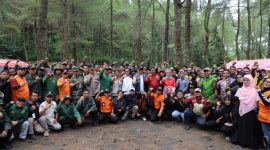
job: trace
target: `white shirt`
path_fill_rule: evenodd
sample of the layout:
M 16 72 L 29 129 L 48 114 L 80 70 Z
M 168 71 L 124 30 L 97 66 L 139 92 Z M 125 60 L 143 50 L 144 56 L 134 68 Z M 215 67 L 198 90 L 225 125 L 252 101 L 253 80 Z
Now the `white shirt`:
M 129 94 L 130 89 L 133 88 L 134 88 L 133 85 L 133 79 L 131 77 L 127 76 L 123 78 L 122 87 L 122 92 L 123 90 L 125 94 Z
M 47 118 L 47 119 L 51 120 L 49 119 L 54 119 L 55 114 L 54 114 L 56 110 L 57 105 L 56 102 L 52 101 L 51 104 L 51 105 L 50 108 L 47 109 L 42 116 L 46 116 Z M 39 108 L 39 112 L 43 111 L 49 104 L 50 106 L 50 104 L 45 101 L 43 102 L 42 102 Z

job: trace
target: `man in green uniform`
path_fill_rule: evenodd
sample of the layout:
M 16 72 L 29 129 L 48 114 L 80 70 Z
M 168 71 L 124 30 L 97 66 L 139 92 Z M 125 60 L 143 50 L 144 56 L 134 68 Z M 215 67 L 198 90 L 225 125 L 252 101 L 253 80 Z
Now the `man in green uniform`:
M 53 95 L 53 99 L 56 100 L 57 100 L 58 92 L 57 82 L 60 77 L 61 77 L 62 70 L 58 65 L 55 69 L 54 67 L 54 73 L 48 72 L 47 75 L 46 74 L 44 78 L 42 78 L 42 82 L 45 86 L 44 93 L 46 93 L 51 92 Z
M 41 87 L 40 77 L 37 74 L 37 70 L 36 66 L 32 65 L 34 66 L 31 66 L 29 70 L 29 75 L 28 73 L 25 77 L 28 83 L 30 91 L 31 94 L 32 92 L 33 91 L 38 91 L 39 96 L 40 95 L 42 94 Z
M 0 94 L 0 149 L 8 149 L 12 148 L 11 144 L 9 140 L 12 134 L 10 122 L 10 120 L 3 107 L 4 105 L 3 101 L 4 97 L 4 95 L 1 91 Z
M 83 85 L 84 81 L 82 80 L 84 80 L 82 75 L 80 74 L 79 67 L 75 66 L 72 67 L 72 68 L 74 72 L 74 73 L 70 80 L 71 85 L 71 89 L 72 93 L 71 94 L 74 104 L 77 104 L 78 99 L 82 96 Z
M 83 95 L 79 100 L 76 106 L 76 107 L 79 112 L 81 116 L 83 124 L 85 122 L 87 122 L 87 119 L 90 120 L 93 125 L 97 125 L 98 110 L 95 102 L 92 96 L 89 95 L 89 91 L 87 90 L 86 89 L 83 93 Z
M 210 75 L 210 68 L 206 67 L 205 69 L 204 67 L 204 71 L 205 77 L 200 80 L 199 85 L 202 90 L 202 94 L 205 98 L 206 96 L 213 104 L 213 102 L 215 95 L 215 91 L 214 87 L 216 79 L 215 77 Z
M 18 138 L 23 141 L 27 140 L 26 139 L 29 126 L 28 119 L 28 108 L 25 104 L 25 100 L 26 101 L 23 97 L 19 97 L 15 103 L 16 104 L 12 103 L 14 104 L 11 103 L 6 106 L 6 110 L 8 115 L 10 119 L 11 124 L 13 129 L 13 134 L 16 135 L 19 133 L 19 134 Z
M 111 93 L 112 91 L 112 87 L 113 81 L 111 76 L 110 75 L 110 74 L 112 70 L 112 68 L 108 66 L 103 69 L 105 70 L 101 70 L 100 73 L 100 90 L 106 91 L 104 90 L 108 89 Z
M 56 115 L 56 119 L 61 125 L 63 131 L 64 126 L 68 124 L 69 124 L 71 128 L 75 128 L 78 126 L 76 125 L 81 125 L 82 123 L 80 114 L 77 110 L 74 104 L 72 103 L 71 102 L 71 97 L 69 96 L 65 96 L 63 102 L 59 104 L 56 110 L 57 111 Z

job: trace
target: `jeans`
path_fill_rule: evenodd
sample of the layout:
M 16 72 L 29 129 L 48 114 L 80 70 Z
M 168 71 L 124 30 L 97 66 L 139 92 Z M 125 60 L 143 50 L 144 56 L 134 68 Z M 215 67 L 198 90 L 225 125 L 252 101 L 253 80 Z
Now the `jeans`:
M 190 109 L 188 109 L 184 111 L 184 122 L 186 125 L 190 125 L 192 124 L 190 123 L 195 121 L 196 122 L 198 126 L 204 126 L 206 123 L 206 118 L 203 117 L 199 115 L 197 115 Z
M 270 124 L 268 123 L 266 123 L 262 122 L 261 125 L 262 123 L 262 128 L 265 140 L 266 140 L 267 144 L 267 150 L 270 150 Z
M 172 115 L 173 118 L 178 121 L 182 121 L 180 120 L 184 121 L 184 112 L 179 112 L 178 110 L 174 110 L 171 115 Z
M 40 126 L 42 127 L 44 131 L 48 131 L 49 129 L 50 128 L 54 130 L 61 130 L 61 126 L 60 123 L 56 122 L 57 123 L 53 123 L 54 118 L 49 118 L 45 116 L 41 116 L 39 119 Z
M 17 124 L 17 125 L 12 127 L 14 130 L 14 134 L 20 133 L 19 134 L 19 138 L 24 139 L 26 139 L 28 131 L 29 123 L 28 121 L 25 121 L 21 124 Z M 14 138 L 14 136 L 11 137 Z

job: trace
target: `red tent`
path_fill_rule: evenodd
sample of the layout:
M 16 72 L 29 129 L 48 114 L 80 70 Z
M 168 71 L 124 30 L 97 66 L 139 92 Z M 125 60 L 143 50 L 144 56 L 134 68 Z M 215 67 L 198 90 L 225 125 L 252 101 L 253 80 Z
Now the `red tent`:
M 10 67 L 14 67 L 16 64 L 17 60 L 13 59 L 0 59 L 0 67 L 5 67 L 3 66 L 7 63 L 6 62 L 10 60 L 9 64 L 7 65 Z M 28 63 L 21 61 L 17 64 L 21 67 L 27 67 L 30 65 Z
M 232 61 L 226 64 L 226 66 L 228 69 L 231 65 L 232 67 L 233 62 L 236 62 L 235 66 L 238 68 L 242 68 L 246 66 L 248 64 L 250 69 L 251 68 L 252 68 L 254 64 L 254 62 L 258 62 L 259 66 L 259 70 L 260 69 L 270 68 L 270 59 L 257 59 L 255 60 L 246 60 L 236 61 Z

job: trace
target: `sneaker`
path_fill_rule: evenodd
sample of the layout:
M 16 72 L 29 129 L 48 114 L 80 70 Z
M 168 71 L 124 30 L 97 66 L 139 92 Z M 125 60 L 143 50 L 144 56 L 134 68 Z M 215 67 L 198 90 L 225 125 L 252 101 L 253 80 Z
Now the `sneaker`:
M 26 141 L 26 138 L 17 138 L 22 141 Z
M 34 134 L 30 134 L 29 137 L 29 139 L 34 140 L 36 140 L 37 139 L 35 135 Z
M 230 142 L 230 137 L 225 137 L 225 140 L 229 142 Z
M 142 121 L 146 121 L 147 120 L 146 117 L 141 118 L 144 120 Z
M 190 130 L 191 128 L 191 126 L 190 125 L 186 125 L 185 130 Z
M 47 131 L 45 131 L 44 134 L 45 137 L 48 137 L 49 136 L 49 132 Z

